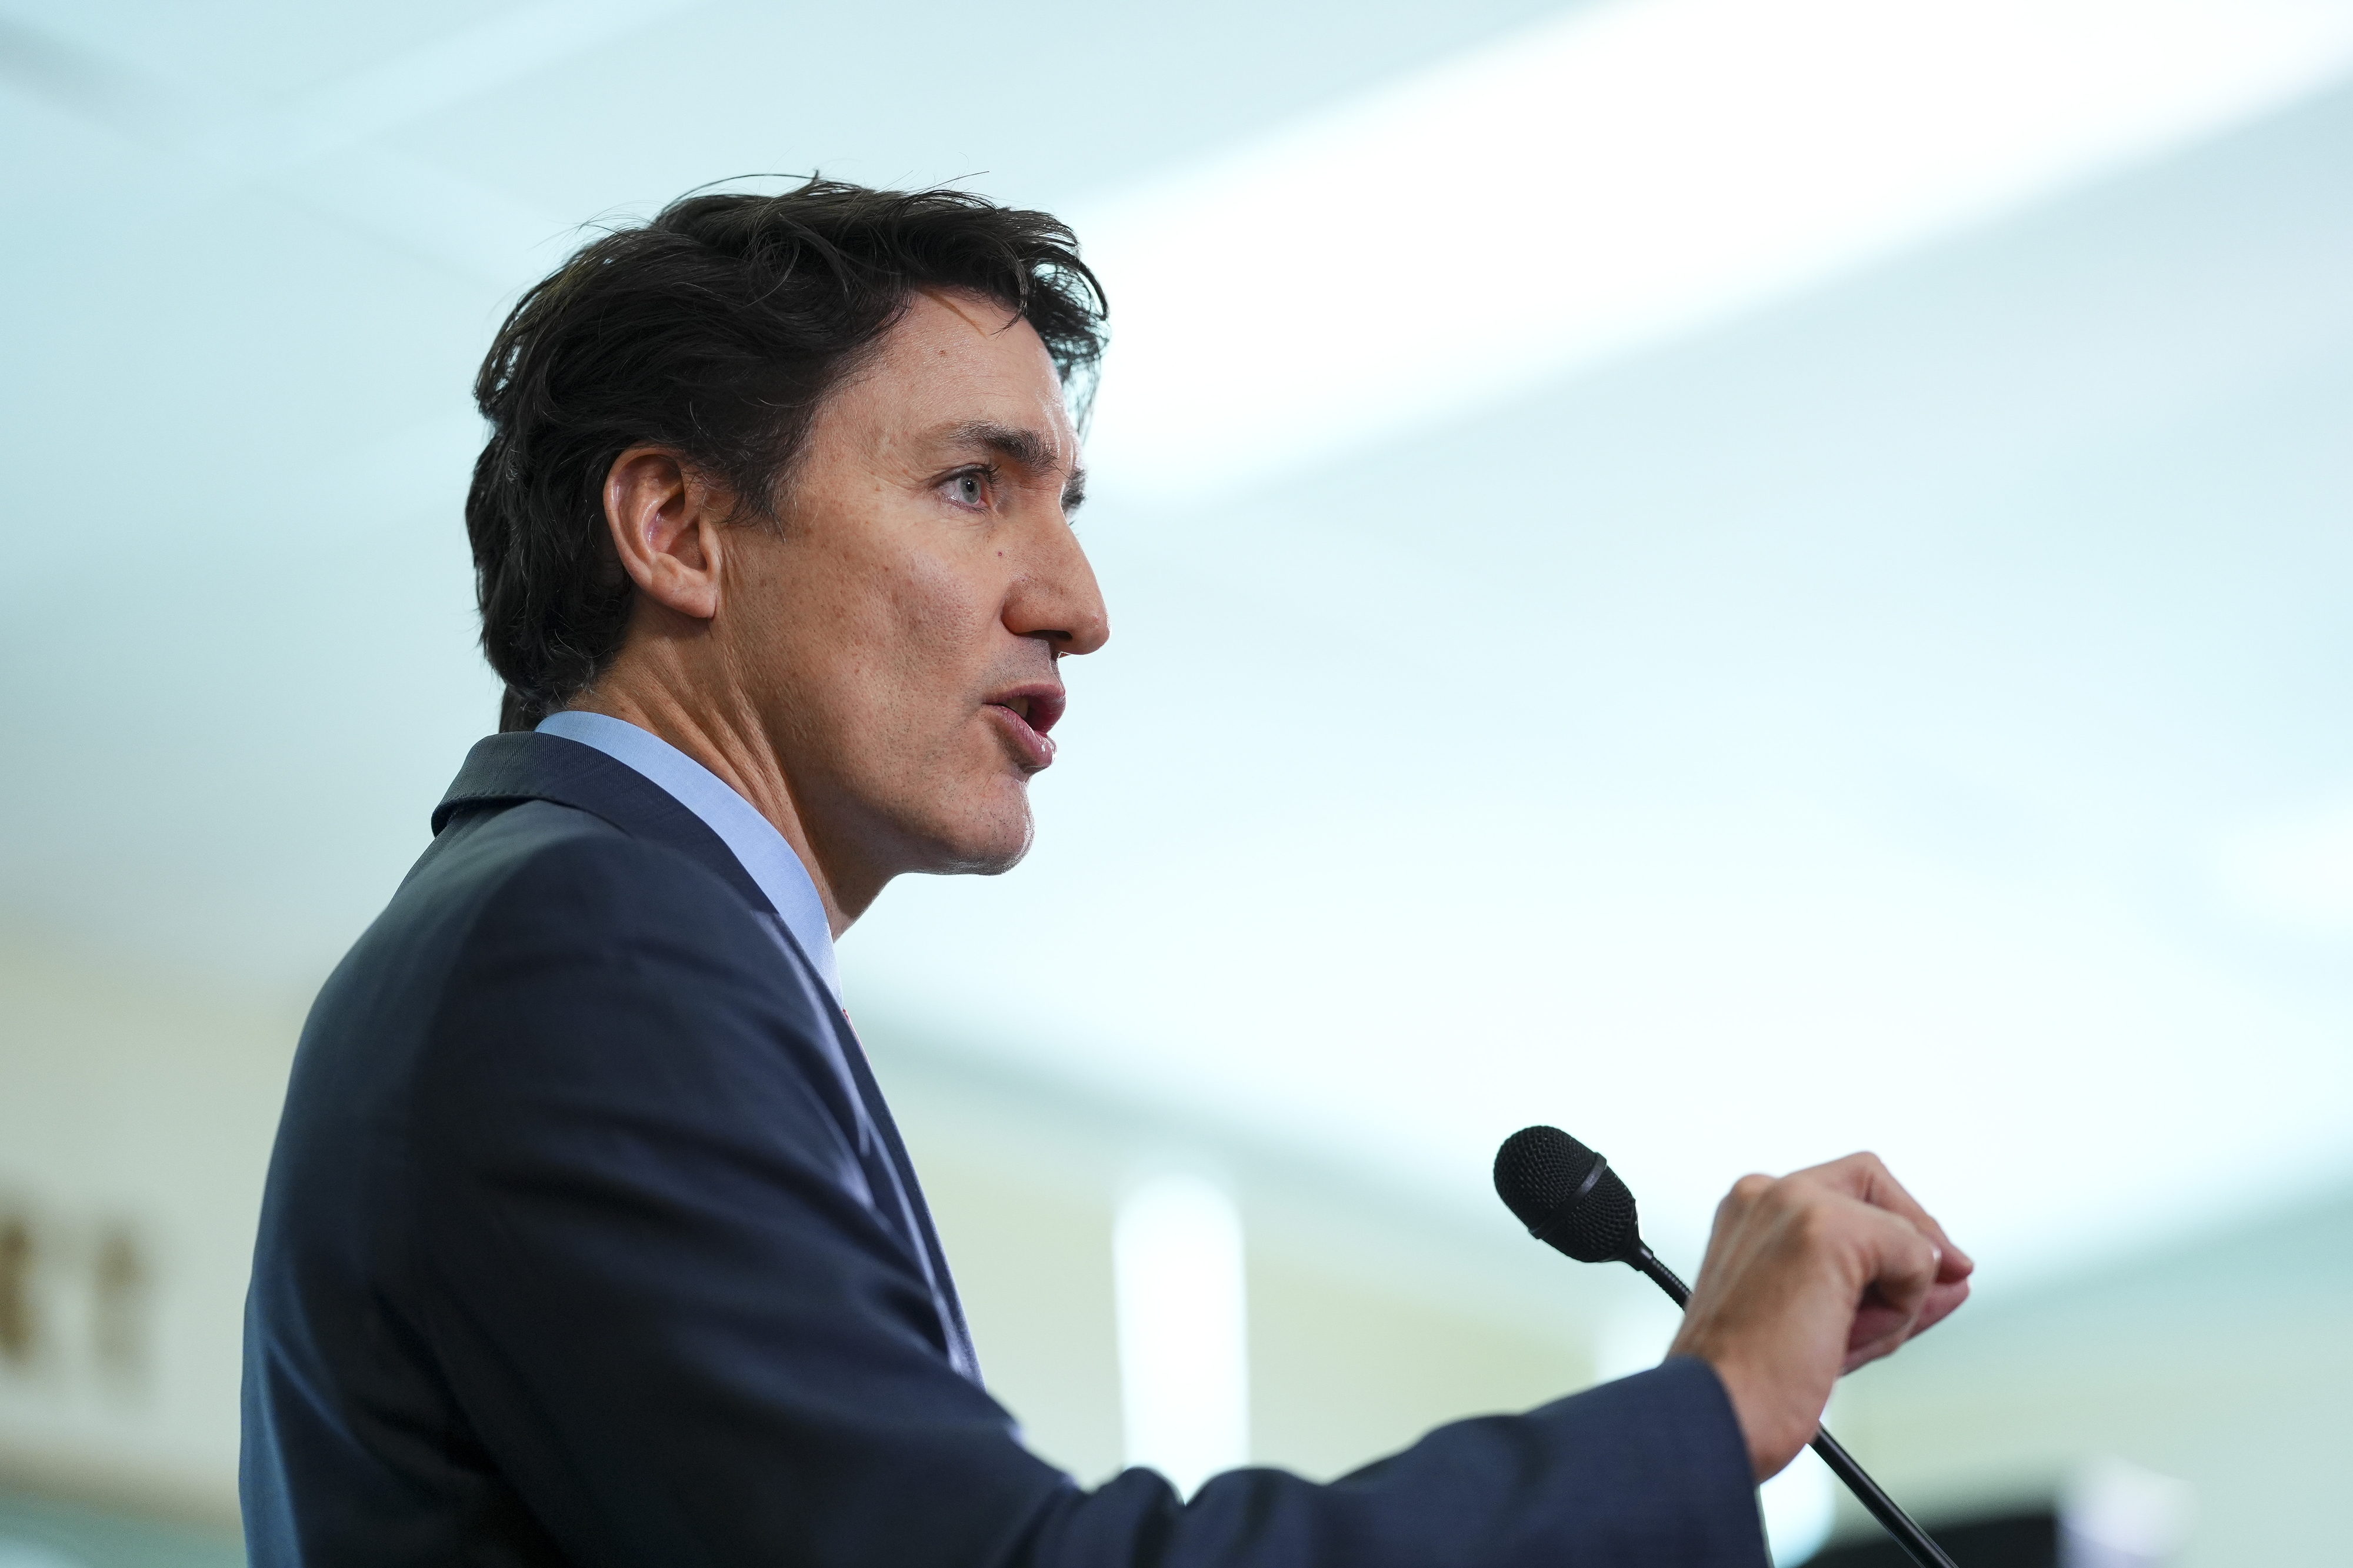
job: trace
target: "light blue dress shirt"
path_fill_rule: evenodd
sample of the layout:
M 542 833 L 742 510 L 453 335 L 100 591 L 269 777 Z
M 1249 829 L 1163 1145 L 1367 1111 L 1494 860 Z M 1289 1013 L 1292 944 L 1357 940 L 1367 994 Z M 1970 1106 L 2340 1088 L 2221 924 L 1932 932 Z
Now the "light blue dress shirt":
M 536 730 L 595 748 L 643 775 L 691 812 L 720 837 L 774 906 L 789 934 L 819 974 L 838 1006 L 841 1002 L 837 957 L 825 909 L 806 867 L 776 827 L 723 780 L 690 756 L 640 727 L 608 716 L 578 710 L 551 713 Z

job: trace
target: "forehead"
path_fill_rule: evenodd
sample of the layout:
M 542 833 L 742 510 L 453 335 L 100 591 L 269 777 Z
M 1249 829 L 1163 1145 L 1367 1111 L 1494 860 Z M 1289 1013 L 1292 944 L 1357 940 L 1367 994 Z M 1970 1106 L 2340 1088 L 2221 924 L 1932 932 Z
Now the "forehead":
M 1050 437 L 1063 466 L 1076 463 L 1076 443 L 1058 374 L 1043 342 L 1029 322 L 997 301 L 963 292 L 926 291 L 914 294 L 902 318 L 888 331 L 865 371 L 844 391 L 843 402 L 866 405 L 860 412 L 906 430 L 945 423 L 987 420 L 1030 427 Z

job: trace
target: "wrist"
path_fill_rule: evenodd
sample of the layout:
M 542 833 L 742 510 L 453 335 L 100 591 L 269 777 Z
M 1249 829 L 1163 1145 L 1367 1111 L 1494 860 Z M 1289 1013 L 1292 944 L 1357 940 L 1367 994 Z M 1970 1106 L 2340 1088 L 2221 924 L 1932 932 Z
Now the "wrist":
M 1701 1349 L 1681 1349 L 1673 1352 L 1693 1355 L 1709 1364 L 1724 1388 L 1746 1447 L 1754 1475 L 1760 1483 L 1782 1470 L 1811 1439 L 1820 1420 L 1808 1421 L 1793 1405 L 1784 1381 L 1756 1366 L 1748 1358 Z

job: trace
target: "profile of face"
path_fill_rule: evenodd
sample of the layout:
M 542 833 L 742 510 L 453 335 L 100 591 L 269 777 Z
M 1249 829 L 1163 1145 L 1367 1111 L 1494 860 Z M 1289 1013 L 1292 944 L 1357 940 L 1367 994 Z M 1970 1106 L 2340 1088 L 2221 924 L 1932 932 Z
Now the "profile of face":
M 615 676 L 665 690 L 673 722 L 738 776 L 772 775 L 841 907 L 853 916 L 890 878 L 904 872 L 998 872 L 1017 863 L 1031 841 L 1029 781 L 1052 761 L 1051 731 L 1065 704 L 1059 659 L 1099 649 L 1109 637 L 1105 605 L 1069 518 L 1079 499 L 1079 447 L 1052 361 L 1030 325 L 992 301 L 957 293 L 923 293 L 818 412 L 780 496 L 778 527 L 706 520 L 724 505 L 659 451 L 624 453 L 608 479 L 607 500 L 625 563 L 643 592 Z
M 909 872 L 1001 871 L 1019 860 L 1031 839 L 1029 781 L 1052 761 L 1051 730 L 1065 706 L 1058 659 L 1096 650 L 1109 636 L 1105 606 L 1068 516 L 1077 499 L 1079 447 L 1054 367 L 1035 331 L 992 301 L 922 293 L 886 337 L 873 360 L 822 405 L 786 489 L 782 529 L 752 542 L 732 634 L 811 837 L 855 839 L 864 858 Z

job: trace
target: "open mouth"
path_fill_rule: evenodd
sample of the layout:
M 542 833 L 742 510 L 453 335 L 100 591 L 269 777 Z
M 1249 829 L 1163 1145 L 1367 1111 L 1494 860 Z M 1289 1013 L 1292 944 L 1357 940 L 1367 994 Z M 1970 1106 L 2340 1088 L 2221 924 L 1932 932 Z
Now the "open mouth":
M 1067 699 L 1060 687 L 1039 685 L 1015 689 L 991 697 L 984 707 L 997 721 L 1026 770 L 1033 773 L 1050 765 L 1057 748 L 1048 733 L 1062 715 Z

